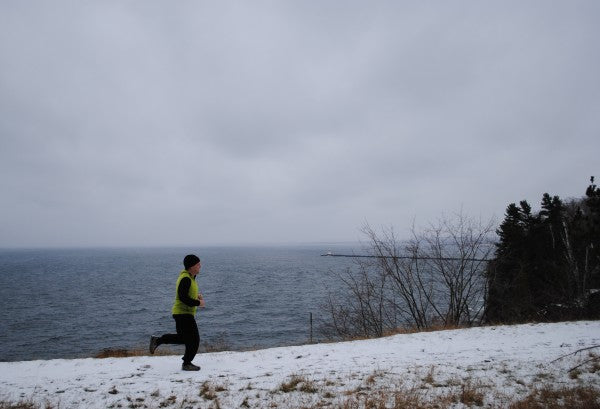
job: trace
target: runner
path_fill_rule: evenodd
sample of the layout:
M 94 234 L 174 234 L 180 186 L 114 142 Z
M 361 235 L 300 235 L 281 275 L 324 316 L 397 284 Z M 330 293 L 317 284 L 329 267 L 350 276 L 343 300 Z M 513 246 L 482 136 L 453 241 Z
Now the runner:
M 191 254 L 184 257 L 183 265 L 185 269 L 181 271 L 176 283 L 176 291 L 174 304 L 172 308 L 172 312 L 176 325 L 176 334 L 165 334 L 159 337 L 151 336 L 149 348 L 151 354 L 153 354 L 156 348 L 162 344 L 185 344 L 185 353 L 183 357 L 182 371 L 197 371 L 201 368 L 193 364 L 192 361 L 197 353 L 199 345 L 199 333 L 195 318 L 197 307 L 203 308 L 205 305 L 202 295 L 199 293 L 196 281 L 196 277 L 201 268 L 201 264 L 200 259 L 195 255 Z

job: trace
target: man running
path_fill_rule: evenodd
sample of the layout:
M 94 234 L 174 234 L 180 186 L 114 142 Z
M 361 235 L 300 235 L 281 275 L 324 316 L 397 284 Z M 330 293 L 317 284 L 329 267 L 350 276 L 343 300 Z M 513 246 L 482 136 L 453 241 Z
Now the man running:
M 176 324 L 176 334 L 165 334 L 159 337 L 151 336 L 149 348 L 151 354 L 153 354 L 156 348 L 162 344 L 185 344 L 185 353 L 183 357 L 182 371 L 197 371 L 201 368 L 193 364 L 192 361 L 197 353 L 199 345 L 199 333 L 195 318 L 197 307 L 203 308 L 205 304 L 202 296 L 199 292 L 196 280 L 196 276 L 200 272 L 201 264 L 200 259 L 195 255 L 191 254 L 184 257 L 183 265 L 185 269 L 181 271 L 176 283 L 176 289 L 175 300 L 172 309 L 172 314 Z

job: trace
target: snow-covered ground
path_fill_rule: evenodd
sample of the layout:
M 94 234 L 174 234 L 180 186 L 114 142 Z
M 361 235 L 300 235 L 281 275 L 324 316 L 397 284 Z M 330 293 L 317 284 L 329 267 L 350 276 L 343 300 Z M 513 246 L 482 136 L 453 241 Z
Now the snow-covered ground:
M 466 384 L 483 393 L 486 403 L 504 403 L 525 396 L 536 386 L 600 385 L 600 371 L 581 370 L 576 376 L 568 373 L 569 369 L 590 358 L 590 353 L 600 354 L 599 349 L 593 349 L 555 360 L 580 349 L 600 344 L 600 320 L 562 323 L 488 327 L 398 335 L 379 339 L 277 348 L 244 352 L 209 353 L 198 355 L 194 362 L 203 368 L 198 372 L 180 371 L 181 359 L 175 356 L 6 362 L 0 363 L 0 399 L 7 401 L 33 401 L 62 408 L 84 407 L 89 408 L 125 407 L 215 407 L 228 408 L 251 407 L 293 407 L 342 402 L 357 391 L 372 392 L 388 388 L 413 389 L 426 398 L 446 394 Z

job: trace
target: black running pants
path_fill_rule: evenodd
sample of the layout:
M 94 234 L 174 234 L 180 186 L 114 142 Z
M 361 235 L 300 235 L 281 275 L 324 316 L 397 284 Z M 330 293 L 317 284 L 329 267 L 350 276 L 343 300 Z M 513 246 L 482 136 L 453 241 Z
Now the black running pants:
M 185 344 L 185 353 L 182 359 L 183 359 L 184 363 L 191 363 L 197 353 L 199 345 L 199 334 L 197 325 L 194 316 L 189 314 L 178 314 L 173 316 L 176 323 L 176 330 L 177 334 L 165 334 L 160 337 L 158 343 L 161 344 Z

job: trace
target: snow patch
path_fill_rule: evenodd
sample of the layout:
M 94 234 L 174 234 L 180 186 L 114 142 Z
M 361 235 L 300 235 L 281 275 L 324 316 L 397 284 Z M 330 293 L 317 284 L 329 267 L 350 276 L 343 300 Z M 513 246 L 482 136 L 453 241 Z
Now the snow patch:
M 569 369 L 590 358 L 587 353 L 573 354 L 577 350 L 600 344 L 600 321 L 581 321 L 561 323 L 486 327 L 401 335 L 369 340 L 276 348 L 244 352 L 225 352 L 200 354 L 194 362 L 202 367 L 200 372 L 181 372 L 181 360 L 175 356 L 150 356 L 146 357 L 5 362 L 0 363 L 0 398 L 11 401 L 28 400 L 64 407 L 106 408 L 115 407 L 183 407 L 218 400 L 220 407 L 265 407 L 275 404 L 279 407 L 306 405 L 323 401 L 340 402 L 349 394 L 357 391 L 399 387 L 416 387 L 433 396 L 445 393 L 466 383 L 474 385 L 490 403 L 500 394 L 515 399 L 527 395 L 537 384 L 578 385 L 587 383 L 600 384 L 598 372 L 582 373 L 577 378 L 569 374 Z

